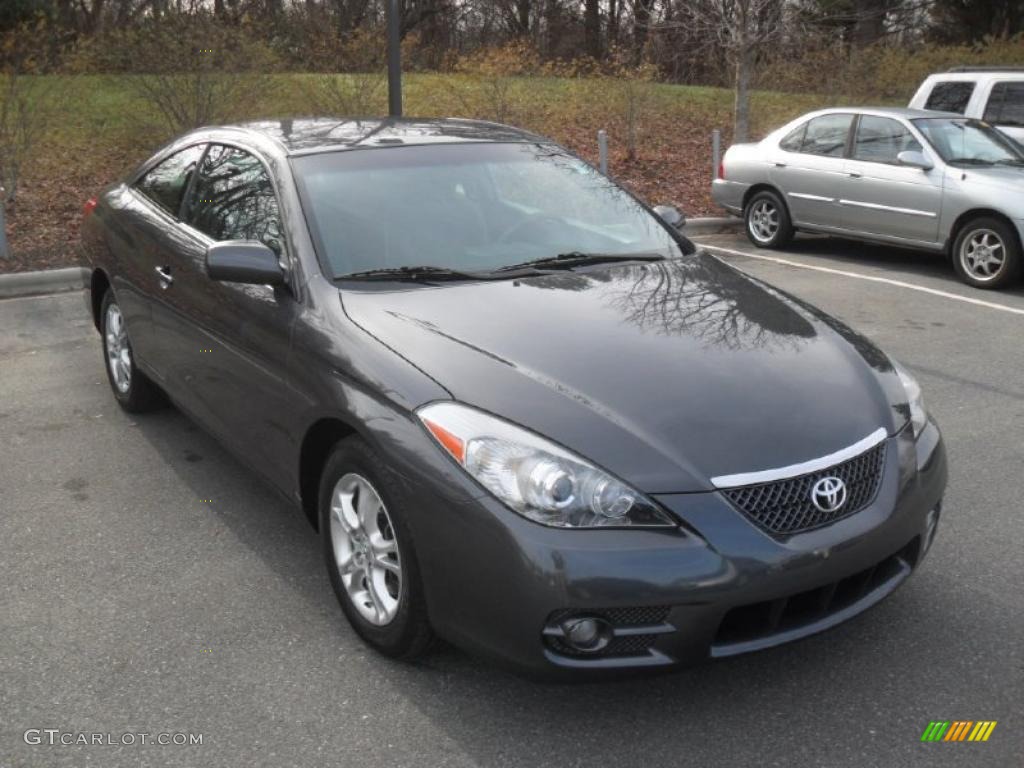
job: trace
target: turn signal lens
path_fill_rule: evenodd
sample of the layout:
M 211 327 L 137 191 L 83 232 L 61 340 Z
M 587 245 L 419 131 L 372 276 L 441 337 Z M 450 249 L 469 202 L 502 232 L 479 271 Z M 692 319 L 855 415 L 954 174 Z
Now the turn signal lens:
M 447 402 L 427 405 L 417 413 L 430 433 L 459 464 L 484 487 L 513 510 L 534 521 L 557 527 L 657 526 L 673 526 L 673 521 L 645 496 L 581 458 L 538 435 L 498 418 L 461 404 Z

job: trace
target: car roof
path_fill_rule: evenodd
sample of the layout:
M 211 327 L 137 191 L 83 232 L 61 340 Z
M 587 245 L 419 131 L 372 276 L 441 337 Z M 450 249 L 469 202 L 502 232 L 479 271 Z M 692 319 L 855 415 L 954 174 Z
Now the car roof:
M 903 107 L 888 107 L 858 106 L 854 107 L 841 107 L 822 110 L 814 114 L 845 113 L 856 113 L 880 115 L 909 119 L 917 118 L 952 117 L 964 118 L 962 114 L 932 110 L 928 110 Z
M 251 138 L 269 140 L 284 150 L 286 155 L 298 155 L 358 148 L 417 145 L 447 143 L 496 142 L 547 142 L 550 141 L 527 131 L 498 123 L 458 118 L 349 118 L 307 117 L 258 120 L 199 129 L 190 135 L 199 138 L 206 136 L 212 140 L 227 134 L 248 134 Z

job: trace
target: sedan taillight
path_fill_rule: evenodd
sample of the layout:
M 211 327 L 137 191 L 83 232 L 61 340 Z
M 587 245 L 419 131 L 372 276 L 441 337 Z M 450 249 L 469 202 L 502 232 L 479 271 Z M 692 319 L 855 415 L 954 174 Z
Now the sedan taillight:
M 93 212 L 97 206 L 98 202 L 97 197 L 93 196 L 84 203 L 83 208 L 83 220 L 88 218 Z
M 724 160 L 719 162 L 717 170 L 717 179 L 725 179 L 725 171 Z

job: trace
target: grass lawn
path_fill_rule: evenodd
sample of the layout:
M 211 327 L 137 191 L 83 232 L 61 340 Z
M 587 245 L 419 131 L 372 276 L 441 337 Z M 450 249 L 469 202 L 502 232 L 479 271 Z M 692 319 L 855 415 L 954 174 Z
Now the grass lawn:
M 416 117 L 456 116 L 503 120 L 551 136 L 596 165 L 598 129 L 609 133 L 611 175 L 652 204 L 674 204 L 690 216 L 716 213 L 710 197 L 712 129 L 723 129 L 723 147 L 729 144 L 733 95 L 728 89 L 657 84 L 630 87 L 624 81 L 545 78 L 475 79 L 463 75 L 409 74 L 404 81 L 405 113 Z M 7 230 L 13 258 L 0 261 L 0 273 L 77 264 L 76 239 L 83 201 L 117 179 L 173 135 L 152 105 L 140 96 L 128 76 L 51 76 L 37 81 L 49 98 L 46 126 L 24 167 L 16 205 L 7 209 Z M 312 91 L 321 75 L 293 74 L 267 77 L 258 92 L 232 111 L 228 119 L 301 116 L 317 113 Z M 831 104 L 825 95 L 755 92 L 751 111 L 755 137 L 806 111 Z M 631 103 L 636 114 L 637 152 L 634 158 L 627 158 L 628 112 Z M 367 101 L 371 115 L 386 112 L 386 92 L 381 85 Z

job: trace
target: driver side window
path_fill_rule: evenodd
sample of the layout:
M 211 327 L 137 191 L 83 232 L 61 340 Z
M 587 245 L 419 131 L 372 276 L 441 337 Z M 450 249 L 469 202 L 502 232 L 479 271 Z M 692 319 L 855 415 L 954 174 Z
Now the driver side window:
M 204 159 L 189 202 L 186 220 L 194 227 L 215 240 L 255 240 L 263 242 L 281 256 L 284 248 L 284 240 L 278 204 L 269 174 L 258 158 L 240 149 L 222 145 L 212 145 Z

